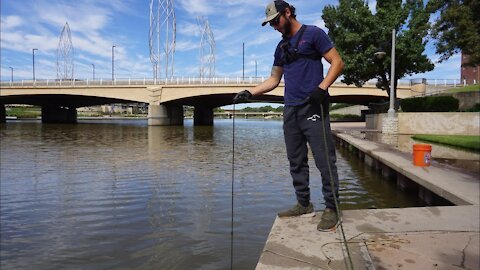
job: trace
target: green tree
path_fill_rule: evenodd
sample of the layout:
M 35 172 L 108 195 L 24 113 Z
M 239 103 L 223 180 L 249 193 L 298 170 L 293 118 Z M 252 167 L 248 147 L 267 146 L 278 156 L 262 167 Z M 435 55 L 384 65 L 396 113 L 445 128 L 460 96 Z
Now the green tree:
M 354 84 L 360 88 L 369 80 L 377 78 L 377 87 L 386 91 L 390 96 L 391 52 L 391 42 L 392 30 L 396 29 L 396 47 L 394 89 L 395 98 L 398 80 L 408 75 L 430 71 L 435 67 L 424 53 L 429 26 L 428 22 L 430 14 L 424 5 L 422 0 L 387 0 L 377 1 L 376 14 L 372 13 L 365 1 L 361 0 L 340 0 L 338 6 L 329 5 L 324 8 L 322 17 L 329 32 L 331 38 L 345 63 L 342 81 L 347 84 Z M 381 49 L 386 53 L 383 61 L 378 59 L 373 55 Z
M 480 0 L 430 0 L 427 6 L 428 10 L 433 13 L 439 13 L 439 17 L 432 25 L 432 35 L 436 40 L 435 46 L 437 54 L 440 54 L 440 62 L 446 60 L 456 53 L 463 51 L 464 54 L 470 55 L 469 64 L 474 66 L 480 63 Z

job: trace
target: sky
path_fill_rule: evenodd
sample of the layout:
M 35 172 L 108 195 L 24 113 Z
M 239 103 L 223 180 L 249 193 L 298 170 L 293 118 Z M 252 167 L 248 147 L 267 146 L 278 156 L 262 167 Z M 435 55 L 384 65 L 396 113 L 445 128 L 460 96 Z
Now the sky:
M 13 67 L 13 80 L 32 80 L 32 49 L 36 47 L 35 56 L 35 79 L 55 79 L 57 75 L 57 51 L 61 32 L 66 22 L 69 24 L 74 52 L 74 77 L 80 79 L 92 79 L 94 64 L 96 79 L 112 79 L 112 48 L 114 44 L 115 74 L 116 79 L 151 79 L 153 74 L 149 48 L 150 0 L 110 0 L 106 1 L 90 0 L 1 0 L 0 47 L 1 81 L 10 81 Z M 274 48 L 282 36 L 269 26 L 261 27 L 267 0 L 174 0 L 174 7 L 176 22 L 176 43 L 174 61 L 174 76 L 179 77 L 198 77 L 201 33 L 197 24 L 197 16 L 202 16 L 207 19 L 212 30 L 216 45 L 215 77 L 241 77 L 244 71 L 246 76 L 269 76 L 272 65 Z M 410 78 L 445 79 L 460 79 L 460 55 L 455 55 L 445 62 L 436 63 L 439 58 L 435 53 L 433 44 L 429 43 L 425 53 L 437 65 L 433 71 L 421 74 L 415 74 Z M 296 7 L 298 20 L 303 23 L 316 25 L 328 32 L 321 17 L 325 5 L 338 5 L 338 1 L 331 0 L 321 1 L 293 0 L 289 3 Z M 369 0 L 369 5 L 374 13 L 376 1 Z M 243 69 L 243 44 L 245 44 L 245 66 Z

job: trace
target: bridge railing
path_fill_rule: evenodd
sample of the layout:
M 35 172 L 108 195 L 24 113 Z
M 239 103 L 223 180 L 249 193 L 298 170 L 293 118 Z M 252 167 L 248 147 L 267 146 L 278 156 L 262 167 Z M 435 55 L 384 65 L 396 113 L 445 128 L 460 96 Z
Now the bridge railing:
M 95 80 L 85 79 L 64 80 L 50 79 L 41 79 L 33 81 L 32 80 L 10 81 L 2 81 L 0 85 L 4 86 L 51 87 L 69 87 L 92 86 L 109 86 L 113 85 L 124 86 L 133 86 L 137 85 L 141 86 L 150 85 L 188 85 L 192 84 L 196 85 L 221 84 L 257 84 L 263 82 L 267 77 L 251 77 L 218 77 L 210 78 L 188 77 L 176 77 L 160 80 L 156 80 L 144 78 L 121 78 L 113 80 L 109 79 L 99 79 Z M 411 85 L 410 80 L 401 80 L 398 84 L 405 85 Z M 366 85 L 375 85 L 375 81 L 369 82 Z M 342 84 L 339 79 L 336 83 Z
M 114 80 L 101 78 L 96 80 L 84 79 L 63 80 L 53 79 L 28 80 L 8 81 L 1 81 L 0 86 L 4 86 L 51 87 L 66 87 L 89 86 L 109 86 L 113 85 L 124 86 L 128 86 L 161 85 L 166 85 L 211 84 L 257 84 L 263 82 L 267 77 L 230 77 L 224 76 L 226 77 L 203 78 L 195 77 L 175 77 L 167 79 L 158 80 L 143 78 L 119 78 Z M 411 86 L 417 84 L 425 84 L 428 89 L 438 89 L 464 86 L 473 83 L 466 80 L 448 79 L 404 79 L 398 81 L 398 85 L 407 85 Z M 366 85 L 375 85 L 377 81 L 371 80 L 366 83 Z M 342 84 L 339 79 L 336 83 Z M 477 84 L 478 82 L 474 80 L 473 84 Z
M 103 79 L 91 80 L 87 79 L 83 80 L 79 79 L 70 80 L 42 79 L 37 80 L 3 81 L 0 84 L 2 86 L 11 86 L 56 87 L 66 87 L 89 86 L 107 86 L 116 85 L 120 86 L 151 85 L 168 85 L 203 84 L 257 84 L 264 81 L 266 77 L 221 77 L 209 78 L 187 77 L 175 77 L 167 79 L 158 80 L 143 78 L 121 78 L 113 80 L 109 79 Z

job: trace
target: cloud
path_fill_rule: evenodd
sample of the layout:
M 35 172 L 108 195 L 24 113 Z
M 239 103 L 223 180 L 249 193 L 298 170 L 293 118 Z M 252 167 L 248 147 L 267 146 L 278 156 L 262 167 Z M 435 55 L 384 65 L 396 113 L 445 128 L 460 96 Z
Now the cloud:
M 198 50 L 200 47 L 200 41 L 196 42 L 192 41 L 181 41 L 183 40 L 176 42 L 176 44 L 175 48 L 177 52 L 182 52 L 194 50 Z
M 214 6 L 206 0 L 181 0 L 179 1 L 178 2 L 180 7 L 188 13 L 192 15 L 198 16 L 199 15 L 206 15 L 213 14 L 217 12 L 218 12 Z
M 200 35 L 200 31 L 199 27 L 196 23 L 182 22 L 183 23 L 179 23 L 177 29 L 177 34 L 181 35 L 190 36 L 188 37 L 192 36 L 199 37 Z
M 13 15 L 9 16 L 6 16 L 4 19 L 2 16 L 1 20 L 1 24 L 2 32 L 4 31 L 8 31 L 13 30 L 13 29 L 23 25 L 24 23 L 23 19 L 21 17 Z
M 277 32 L 273 31 L 269 31 L 268 33 L 256 35 L 253 39 L 248 42 L 249 45 L 253 46 L 258 45 L 262 45 L 272 43 L 272 40 L 279 41 L 280 39 L 279 35 Z

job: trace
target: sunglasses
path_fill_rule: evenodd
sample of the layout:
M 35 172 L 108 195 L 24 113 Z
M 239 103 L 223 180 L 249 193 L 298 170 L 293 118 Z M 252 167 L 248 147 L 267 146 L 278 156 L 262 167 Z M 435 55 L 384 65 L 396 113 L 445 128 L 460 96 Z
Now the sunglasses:
M 282 15 L 282 13 L 279 14 L 273 19 L 269 22 L 270 26 L 277 26 L 280 22 L 280 18 Z

